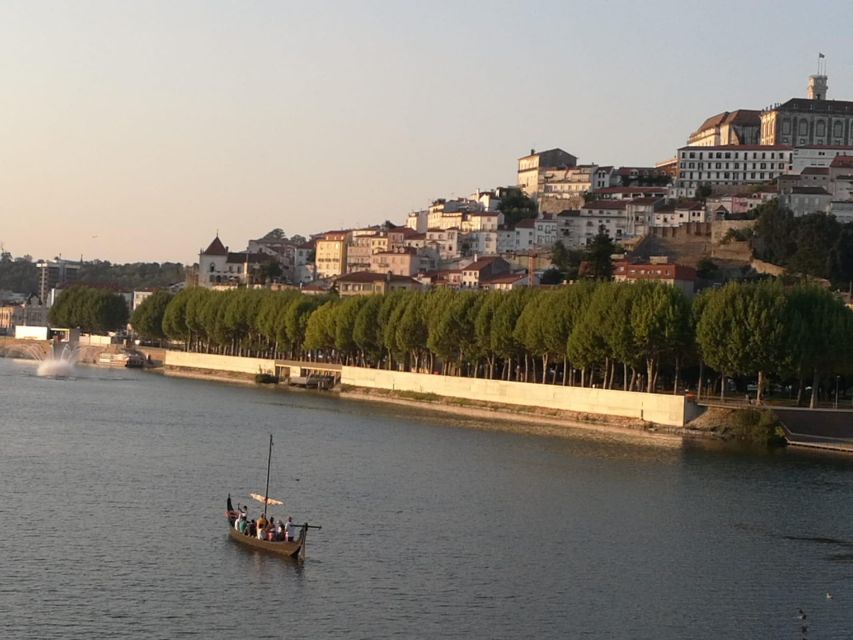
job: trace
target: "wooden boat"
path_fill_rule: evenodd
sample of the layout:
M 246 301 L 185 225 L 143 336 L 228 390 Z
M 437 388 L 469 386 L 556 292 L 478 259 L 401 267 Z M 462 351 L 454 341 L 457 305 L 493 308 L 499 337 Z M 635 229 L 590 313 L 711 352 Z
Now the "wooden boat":
M 316 525 L 311 525 L 307 522 L 301 525 L 299 533 L 295 540 L 285 541 L 271 541 L 259 539 L 254 536 L 244 534 L 235 529 L 234 524 L 240 513 L 233 509 L 230 493 L 227 499 L 227 506 L 226 515 L 229 527 L 229 537 L 235 541 L 253 548 L 296 559 L 301 561 L 305 559 L 306 539 L 309 528 L 321 529 Z M 280 501 L 270 499 L 268 495 L 272 445 L 272 434 L 270 436 L 266 489 L 264 495 L 250 494 L 255 498 L 264 502 L 264 517 L 267 513 L 267 504 L 281 504 Z
M 301 525 L 299 534 L 295 541 L 273 541 L 261 540 L 253 536 L 241 533 L 234 528 L 234 523 L 238 514 L 231 507 L 229 495 L 227 512 L 229 527 L 229 537 L 235 541 L 253 548 L 304 561 L 307 533 L 309 528 L 318 528 L 305 523 Z

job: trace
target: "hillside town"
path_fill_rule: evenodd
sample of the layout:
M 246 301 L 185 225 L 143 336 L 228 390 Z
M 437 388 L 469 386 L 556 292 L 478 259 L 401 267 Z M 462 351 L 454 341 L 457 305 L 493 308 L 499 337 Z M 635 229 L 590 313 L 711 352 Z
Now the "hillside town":
M 228 243 L 240 239 L 202 238 L 197 263 L 187 268 L 185 280 L 171 284 L 172 293 L 190 285 L 220 290 L 242 287 L 281 289 L 297 288 L 306 294 L 336 292 L 341 297 L 437 287 L 496 290 L 555 285 L 588 275 L 590 249 L 598 240 L 611 258 L 608 276 L 618 281 L 654 280 L 669 283 L 690 296 L 703 287 L 728 280 L 783 274 L 784 268 L 754 255 L 749 240 L 759 206 L 773 204 L 799 218 L 816 213 L 832 215 L 840 225 L 853 222 L 853 101 L 828 99 L 828 76 L 823 71 L 808 78 L 805 98 L 795 97 L 759 109 L 739 108 L 706 117 L 670 158 L 646 167 L 590 164 L 563 149 L 533 150 L 517 159 L 516 184 L 475 191 L 467 197 L 441 197 L 398 220 L 361 227 L 320 231 L 306 238 L 277 229 L 234 250 Z M 36 261 L 38 285 L 34 291 L 0 291 L 0 332 L 11 335 L 17 326 L 46 325 L 49 309 L 61 291 L 77 281 L 81 263 L 62 259 Z M 131 312 L 155 290 L 148 287 L 121 292 Z

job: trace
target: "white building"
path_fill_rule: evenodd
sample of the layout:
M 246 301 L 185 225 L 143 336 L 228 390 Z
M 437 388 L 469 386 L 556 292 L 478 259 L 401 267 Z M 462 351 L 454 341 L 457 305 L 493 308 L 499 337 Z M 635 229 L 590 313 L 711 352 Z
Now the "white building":
M 698 186 L 733 186 L 766 182 L 776 180 L 779 176 L 792 171 L 792 147 L 785 145 L 728 145 L 711 147 L 683 147 L 678 150 L 678 175 L 673 190 L 675 196 L 682 197 L 694 197 Z

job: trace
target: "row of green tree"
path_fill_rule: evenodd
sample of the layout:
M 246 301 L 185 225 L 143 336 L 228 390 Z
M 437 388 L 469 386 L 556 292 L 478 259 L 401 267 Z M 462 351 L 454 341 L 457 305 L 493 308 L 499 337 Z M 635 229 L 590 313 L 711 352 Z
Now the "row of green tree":
M 62 327 L 78 327 L 87 333 L 104 333 L 124 329 L 128 321 L 129 312 L 125 297 L 107 290 L 78 285 L 64 290 L 50 309 L 49 318 L 52 325 Z
M 759 396 L 770 380 L 812 381 L 814 394 L 822 377 L 847 373 L 853 365 L 853 314 L 830 292 L 807 284 L 784 288 L 779 282 L 734 283 L 705 292 L 690 302 L 679 289 L 658 283 L 623 283 L 582 281 L 575 285 L 546 289 L 521 289 L 508 292 L 459 291 L 448 289 L 346 298 L 306 296 L 296 291 L 277 292 L 246 289 L 220 292 L 199 288 L 189 289 L 172 298 L 164 292 L 148 299 L 136 310 L 131 322 L 143 337 L 182 341 L 189 350 L 222 354 L 329 361 L 362 366 L 547 383 L 652 391 L 667 387 L 675 392 L 684 386 L 683 371 L 689 367 L 693 384 L 716 372 L 721 395 L 726 391 L 725 378 L 740 375 L 759 379 Z

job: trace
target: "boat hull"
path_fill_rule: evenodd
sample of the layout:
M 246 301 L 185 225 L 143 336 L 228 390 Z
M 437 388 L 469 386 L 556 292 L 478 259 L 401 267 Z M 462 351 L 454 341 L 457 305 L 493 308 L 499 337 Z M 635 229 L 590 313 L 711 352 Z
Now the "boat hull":
M 307 532 L 306 528 L 303 528 L 298 539 L 292 542 L 286 542 L 282 541 L 274 542 L 264 540 L 260 540 L 255 537 L 243 534 L 230 526 L 229 529 L 229 537 L 234 541 L 249 547 L 285 557 L 288 557 L 300 560 L 304 560 L 305 554 L 305 540 Z

